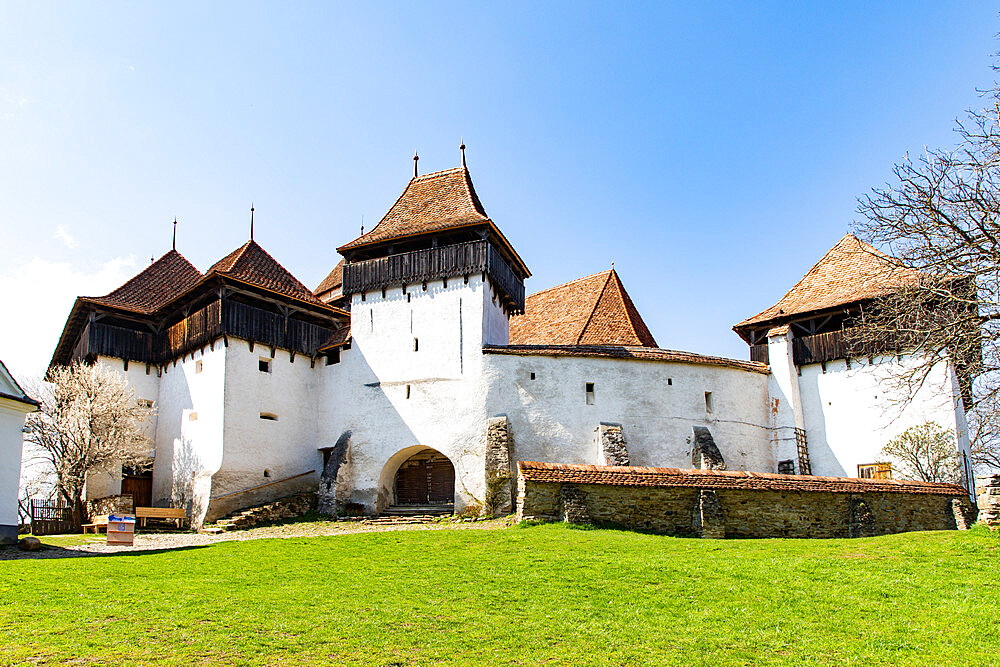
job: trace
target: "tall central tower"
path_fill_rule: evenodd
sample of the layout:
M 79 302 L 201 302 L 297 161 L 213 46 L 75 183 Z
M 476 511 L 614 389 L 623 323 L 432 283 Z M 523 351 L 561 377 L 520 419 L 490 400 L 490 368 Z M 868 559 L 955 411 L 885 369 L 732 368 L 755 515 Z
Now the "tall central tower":
M 351 300 L 352 323 L 351 335 L 378 378 L 398 381 L 455 378 L 465 375 L 478 357 L 484 344 L 508 344 L 508 317 L 524 311 L 524 281 L 531 273 L 488 214 L 477 196 L 467 169 L 463 167 L 414 177 L 382 220 L 369 232 L 337 249 L 345 258 L 343 270 L 343 296 Z

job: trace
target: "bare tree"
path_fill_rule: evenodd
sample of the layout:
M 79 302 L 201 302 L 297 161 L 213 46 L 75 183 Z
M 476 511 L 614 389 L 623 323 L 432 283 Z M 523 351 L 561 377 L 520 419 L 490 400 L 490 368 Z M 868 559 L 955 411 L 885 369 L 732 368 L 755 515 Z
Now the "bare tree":
M 923 424 L 909 428 L 884 446 L 882 454 L 900 463 L 899 468 L 906 478 L 930 482 L 948 482 L 955 483 L 959 480 L 956 438 L 952 432 L 933 422 L 928 422 Z
M 75 364 L 50 370 L 48 383 L 40 384 L 34 393 L 41 403 L 39 412 L 27 416 L 25 439 L 39 447 L 41 457 L 50 467 L 55 476 L 57 493 L 73 508 L 75 521 L 83 524 L 85 517 L 85 488 L 88 475 L 120 472 L 122 466 L 141 468 L 148 464 L 152 451 L 152 444 L 144 434 L 144 428 L 153 415 L 153 409 L 137 402 L 123 375 L 104 366 Z
M 893 180 L 860 199 L 859 211 L 864 218 L 854 226 L 860 237 L 889 254 L 885 260 L 896 265 L 897 288 L 873 299 L 860 317 L 852 345 L 858 354 L 878 350 L 920 351 L 919 362 L 901 373 L 899 379 L 911 392 L 924 384 L 941 362 L 950 362 L 957 373 L 965 405 L 973 425 L 969 432 L 974 441 L 974 463 L 982 467 L 1000 463 L 1000 416 L 996 410 L 1000 396 L 1000 85 L 982 92 L 984 109 L 970 110 L 956 122 L 957 146 L 951 149 L 928 149 L 915 160 L 908 156 L 893 168 Z

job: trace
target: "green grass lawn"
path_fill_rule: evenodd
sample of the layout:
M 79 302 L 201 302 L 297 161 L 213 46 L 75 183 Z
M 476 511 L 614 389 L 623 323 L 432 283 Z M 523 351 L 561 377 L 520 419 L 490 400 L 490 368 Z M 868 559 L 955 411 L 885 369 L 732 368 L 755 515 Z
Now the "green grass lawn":
M 315 538 L 256 540 L 174 551 L 95 557 L 0 562 L 0 663 L 31 662 L 201 664 L 205 663 L 418 665 L 439 664 L 755 665 L 786 664 L 875 665 L 997 665 L 1000 661 L 1000 534 L 987 531 L 914 533 L 856 540 L 698 540 L 548 525 L 495 530 L 402 531 Z

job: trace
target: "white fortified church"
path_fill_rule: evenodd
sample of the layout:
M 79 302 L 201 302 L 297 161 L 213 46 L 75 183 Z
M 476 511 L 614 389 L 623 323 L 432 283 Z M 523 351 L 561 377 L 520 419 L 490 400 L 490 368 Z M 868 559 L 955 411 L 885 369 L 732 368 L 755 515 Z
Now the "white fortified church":
M 252 239 L 201 273 L 174 249 L 109 295 L 76 299 L 51 364 L 82 360 L 110 365 L 125 373 L 139 400 L 154 403 L 158 416 L 148 429 L 156 447 L 150 472 L 135 469 L 87 481 L 90 498 L 130 491 L 137 505 L 186 506 L 195 524 L 301 490 L 319 488 L 321 509 L 375 513 L 397 506 L 483 507 L 492 513 L 511 510 L 516 461 L 719 469 L 846 477 L 890 476 L 878 453 L 889 439 L 911 426 L 931 420 L 954 431 L 967 481 L 971 472 L 962 397 L 955 369 L 943 364 L 901 413 L 886 377 L 893 369 L 913 363 L 912 355 L 847 358 L 842 329 L 867 301 L 899 284 L 881 254 L 846 235 L 775 305 L 733 327 L 750 346 L 750 362 L 660 349 L 613 269 L 524 297 L 529 270 L 481 203 L 464 166 L 414 178 L 375 228 L 336 249 L 344 257 L 314 292 L 309 290 Z

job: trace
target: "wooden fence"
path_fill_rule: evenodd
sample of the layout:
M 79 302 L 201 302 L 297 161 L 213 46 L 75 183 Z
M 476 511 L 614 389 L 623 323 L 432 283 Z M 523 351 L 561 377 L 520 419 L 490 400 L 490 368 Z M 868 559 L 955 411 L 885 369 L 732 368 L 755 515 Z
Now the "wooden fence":
M 29 504 L 29 512 L 31 524 L 31 531 L 33 535 L 47 535 L 73 532 L 75 528 L 75 522 L 73 521 L 71 508 L 57 501 L 38 500 L 30 499 Z

